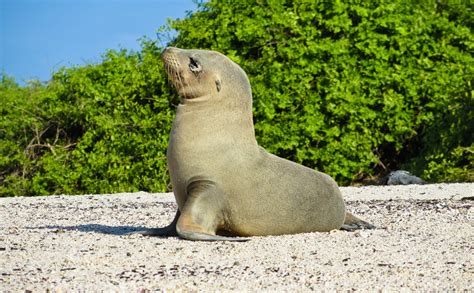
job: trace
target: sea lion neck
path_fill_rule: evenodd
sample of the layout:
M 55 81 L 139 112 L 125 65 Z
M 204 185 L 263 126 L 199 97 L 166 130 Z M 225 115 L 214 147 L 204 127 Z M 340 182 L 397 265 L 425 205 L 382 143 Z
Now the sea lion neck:
M 206 135 L 212 136 L 219 133 L 221 128 L 229 128 L 233 138 L 248 143 L 256 147 L 257 143 L 255 136 L 255 131 L 253 123 L 252 111 L 244 108 L 236 108 L 207 99 L 201 100 L 189 100 L 179 104 L 174 122 L 174 127 L 186 133 L 189 125 L 189 132 L 195 132 L 206 133 Z

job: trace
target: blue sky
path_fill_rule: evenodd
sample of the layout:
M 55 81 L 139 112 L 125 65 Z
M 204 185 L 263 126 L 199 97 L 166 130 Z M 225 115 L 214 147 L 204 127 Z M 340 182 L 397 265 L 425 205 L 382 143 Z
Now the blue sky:
M 123 49 L 140 50 L 138 38 L 145 36 L 156 40 L 156 30 L 165 23 L 167 18 L 182 18 L 186 17 L 186 11 L 195 10 L 196 6 L 192 0 L 0 0 L 0 71 L 14 77 L 17 82 L 23 84 L 30 79 L 49 80 L 53 72 L 63 66 L 81 65 L 100 62 L 102 54 L 108 49 Z

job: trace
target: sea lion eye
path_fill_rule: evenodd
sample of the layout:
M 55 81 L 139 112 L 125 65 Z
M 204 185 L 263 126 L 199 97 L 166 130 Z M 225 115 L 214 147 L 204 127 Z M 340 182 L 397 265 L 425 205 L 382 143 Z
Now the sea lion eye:
M 202 68 L 198 61 L 192 57 L 188 58 L 190 59 L 189 67 L 192 72 L 194 73 L 198 73 L 202 71 Z

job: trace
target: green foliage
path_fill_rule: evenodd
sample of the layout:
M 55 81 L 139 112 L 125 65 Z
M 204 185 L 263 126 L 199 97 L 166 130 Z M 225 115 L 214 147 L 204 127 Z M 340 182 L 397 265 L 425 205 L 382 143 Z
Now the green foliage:
M 168 28 L 159 28 L 164 36 L 174 29 L 179 33 L 170 44 L 180 47 L 218 50 L 236 61 L 248 73 L 253 89 L 256 132 L 259 143 L 271 152 L 331 174 L 340 184 L 348 184 L 366 177 L 382 175 L 390 170 L 404 168 L 430 181 L 474 181 L 474 101 L 472 96 L 474 75 L 472 3 L 455 4 L 442 1 L 363 1 L 255 0 L 233 1 L 212 0 L 198 5 L 197 10 L 182 20 L 170 21 Z M 0 75 L 0 196 L 119 192 L 124 191 L 165 191 L 169 182 L 165 156 L 176 96 L 170 89 L 160 58 L 160 47 L 148 40 L 143 40 L 141 52 L 107 51 L 101 63 L 58 70 L 47 84 L 33 82 L 22 88 L 6 75 Z
M 217 50 L 227 54 L 246 70 L 253 86 L 256 129 L 259 142 L 271 152 L 329 173 L 345 185 L 364 176 L 386 172 L 390 169 L 404 167 L 429 180 L 474 180 L 472 172 L 472 155 L 474 124 L 472 91 L 473 65 L 472 5 L 468 3 L 455 5 L 438 1 L 426 1 L 416 4 L 410 1 L 248 1 L 210 1 L 201 5 L 199 10 L 187 19 L 174 21 L 170 25 L 180 33 L 173 44 L 179 47 L 196 47 Z
M 1 112 L 0 129 L 4 130 L 0 138 L 1 152 L 1 179 L 0 195 L 40 195 L 64 193 L 103 193 L 144 190 L 166 190 L 169 181 L 166 166 L 166 150 L 173 112 L 168 100 L 171 94 L 164 73 L 158 48 L 150 41 L 144 41 L 141 53 L 133 53 L 108 51 L 100 64 L 74 68 L 64 68 L 55 73 L 51 81 L 45 86 L 36 84 L 21 88 L 4 75 L 0 88 Z

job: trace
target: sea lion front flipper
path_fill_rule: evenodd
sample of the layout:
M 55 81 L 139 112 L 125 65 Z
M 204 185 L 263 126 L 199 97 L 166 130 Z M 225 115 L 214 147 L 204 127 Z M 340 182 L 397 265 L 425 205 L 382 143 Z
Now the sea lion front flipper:
M 161 228 L 153 228 L 136 231 L 134 231 L 127 234 L 140 234 L 144 236 L 178 236 L 176 229 L 176 224 L 178 220 L 180 215 L 180 211 L 178 209 L 173 220 L 168 226 Z
M 355 216 L 349 212 L 346 212 L 345 220 L 343 225 L 342 225 L 340 229 L 343 230 L 348 231 L 352 231 L 360 229 L 373 229 L 377 228 L 373 225 Z
M 249 239 L 215 235 L 217 230 L 224 225 L 222 197 L 219 197 L 219 191 L 215 183 L 209 180 L 199 179 L 195 179 L 190 182 L 187 187 L 187 199 L 177 223 L 176 228 L 177 234 L 181 237 L 188 240 L 209 241 L 246 241 Z

